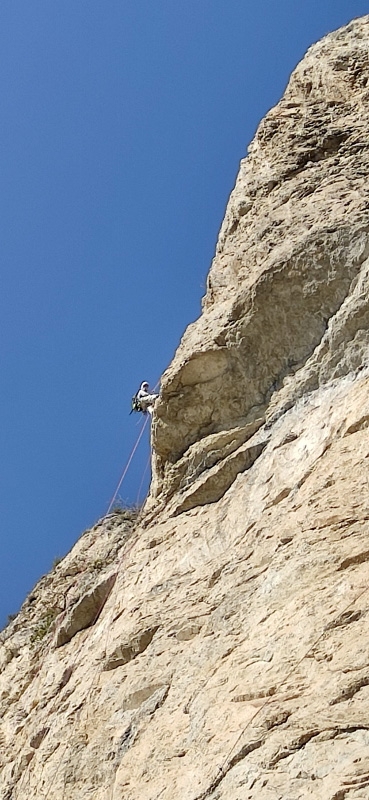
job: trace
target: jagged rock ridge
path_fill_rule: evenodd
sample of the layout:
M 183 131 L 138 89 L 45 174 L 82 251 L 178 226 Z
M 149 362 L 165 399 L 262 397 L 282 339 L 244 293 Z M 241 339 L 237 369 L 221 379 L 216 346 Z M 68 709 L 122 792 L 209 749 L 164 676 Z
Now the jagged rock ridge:
M 187 330 L 174 360 L 164 376 L 161 400 L 153 423 L 154 477 L 150 499 L 139 523 L 113 515 L 84 535 L 71 553 L 37 586 L 3 636 L 0 649 L 1 743 L 0 800 L 88 800 L 241 800 L 364 800 L 369 794 L 369 646 L 368 631 L 369 491 L 368 242 L 369 17 L 363 17 L 313 46 L 293 74 L 283 98 L 261 123 L 231 195 L 210 274 L 202 317 Z

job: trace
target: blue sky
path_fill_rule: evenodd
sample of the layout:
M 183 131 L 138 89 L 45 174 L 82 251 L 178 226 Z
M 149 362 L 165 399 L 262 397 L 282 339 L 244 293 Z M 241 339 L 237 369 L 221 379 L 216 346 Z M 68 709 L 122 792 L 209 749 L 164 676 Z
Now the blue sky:
M 53 559 L 66 553 L 82 532 L 105 513 L 140 429 L 141 419 L 129 414 L 130 398 L 143 378 L 155 384 L 170 361 L 186 325 L 199 315 L 201 299 L 220 224 L 239 164 L 262 116 L 280 98 L 291 72 L 311 44 L 330 31 L 369 11 L 368 4 L 359 0 L 258 0 L 69 0 L 4 0 L 0 7 L 0 231 L 2 289 L 0 295 L 0 353 L 1 363 L 0 420 L 1 475 L 0 484 L 0 626 L 5 624 L 7 615 L 15 612 L 37 579 L 50 569 Z M 147 429 L 119 494 L 122 502 L 136 503 L 150 448 Z M 147 485 L 147 475 L 141 487 L 141 500 Z

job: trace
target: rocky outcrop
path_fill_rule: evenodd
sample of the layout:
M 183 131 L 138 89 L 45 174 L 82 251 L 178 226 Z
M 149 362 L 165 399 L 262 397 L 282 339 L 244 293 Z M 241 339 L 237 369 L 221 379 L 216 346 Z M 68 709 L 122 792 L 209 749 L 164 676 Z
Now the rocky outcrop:
M 117 576 L 117 572 L 112 572 L 96 583 L 87 591 L 82 595 L 75 605 L 73 605 L 59 626 L 56 635 L 56 645 L 59 646 L 63 645 L 70 641 L 78 632 L 87 628 L 95 623 L 109 597 Z
M 152 492 L 153 505 L 164 505 L 170 497 L 199 478 L 198 463 L 206 473 L 209 436 L 221 462 L 224 431 L 234 432 L 235 451 L 240 430 L 264 418 L 270 423 L 305 394 L 366 365 L 369 345 L 367 300 L 369 239 L 368 147 L 369 99 L 368 18 L 364 18 L 333 34 L 311 48 L 293 74 L 281 102 L 264 118 L 241 166 L 236 185 L 230 198 L 211 269 L 202 317 L 187 329 L 175 358 L 163 378 L 161 399 L 154 428 L 155 470 Z M 195 469 L 189 453 L 196 453 Z M 225 485 L 226 489 L 235 477 L 231 474 Z
M 260 125 L 231 195 L 210 274 L 202 317 L 189 328 L 165 377 L 153 424 L 154 474 L 150 498 L 139 521 L 115 513 L 85 534 L 70 553 L 35 589 L 15 619 L 1 635 L 0 658 L 0 800 L 160 800 L 362 800 L 369 794 L 369 485 L 368 244 L 369 16 L 315 44 L 293 74 L 283 98 Z

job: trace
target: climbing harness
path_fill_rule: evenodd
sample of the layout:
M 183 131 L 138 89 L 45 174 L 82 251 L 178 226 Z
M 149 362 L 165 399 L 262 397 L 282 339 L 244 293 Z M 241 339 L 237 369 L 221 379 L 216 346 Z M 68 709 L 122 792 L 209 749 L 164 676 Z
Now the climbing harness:
M 137 439 L 132 449 L 117 486 L 105 514 L 97 524 L 102 523 L 109 515 L 130 465 L 146 427 L 150 416 L 146 413 Z M 127 557 L 139 539 L 139 535 L 137 532 L 128 543 L 128 547 L 124 547 L 120 558 L 117 565 L 117 569 L 119 570 L 123 562 Z M 64 748 L 59 757 L 53 776 L 52 782 L 54 782 L 61 766 L 63 757 L 68 747 L 68 740 Z M 92 691 L 96 677 L 101 669 L 100 663 L 97 667 L 86 695 L 84 699 L 85 704 Z M 106 597 L 101 603 L 96 613 L 93 623 L 98 619 L 103 608 L 106 602 Z M 135 395 L 132 399 L 132 411 L 142 411 L 141 407 L 134 407 L 133 406 L 134 401 L 139 406 L 139 402 Z M 148 459 L 141 482 L 138 495 L 140 494 L 144 479 L 149 463 Z M 110 630 L 110 625 L 108 624 L 105 647 L 106 652 Z M 72 732 L 75 728 L 79 717 L 76 715 L 72 723 Z M 49 797 L 49 791 L 47 787 L 43 791 L 43 797 Z M 76 651 L 81 651 L 84 644 L 83 639 Z M 64 800 L 65 786 L 64 782 L 63 789 L 62 800 Z M 154 388 L 154 392 L 158 385 L 159 381 Z M 114 608 L 112 611 L 112 622 L 113 616 Z
M 140 412 L 145 413 L 141 406 L 141 404 L 138 398 L 136 393 L 132 398 L 131 403 L 131 407 L 130 414 L 133 412 Z
M 129 457 L 120 479 L 118 485 L 110 502 L 105 517 L 109 514 L 116 499 L 120 488 L 131 463 L 132 459 L 140 441 L 148 421 L 150 418 L 147 414 L 146 409 L 143 409 L 137 396 L 138 392 L 132 397 L 131 405 L 131 409 L 130 413 L 134 412 L 142 412 L 146 418 L 142 426 L 138 437 Z M 145 473 L 144 473 L 139 490 L 140 494 Z M 159 380 L 154 387 L 153 391 L 154 393 L 159 383 Z M 145 471 L 147 470 L 147 465 Z
M 131 403 L 131 409 L 130 414 L 133 412 L 152 413 L 153 404 L 156 399 L 158 395 L 155 394 L 155 390 L 158 384 L 158 382 L 152 391 L 149 390 L 149 383 L 145 381 L 141 383 L 140 388 L 132 398 Z

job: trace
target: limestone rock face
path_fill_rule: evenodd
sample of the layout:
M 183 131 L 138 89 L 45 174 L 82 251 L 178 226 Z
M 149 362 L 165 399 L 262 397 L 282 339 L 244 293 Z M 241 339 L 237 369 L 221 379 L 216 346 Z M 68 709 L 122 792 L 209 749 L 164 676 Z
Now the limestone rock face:
M 70 554 L 36 586 L 14 621 L 0 635 L 0 800 L 366 800 L 369 796 L 369 285 L 369 16 L 333 34 L 311 48 L 292 76 L 283 98 L 260 125 L 230 199 L 211 270 L 201 318 L 188 329 L 165 376 L 153 423 L 154 466 L 152 492 L 139 521 L 115 513 L 84 534 Z
M 158 406 L 153 438 L 156 457 L 151 500 L 164 504 L 177 492 L 188 494 L 188 489 L 208 467 L 209 449 L 221 472 L 225 430 L 236 452 L 249 424 L 273 420 L 307 392 L 360 368 L 366 363 L 369 342 L 367 301 L 369 240 L 369 151 L 367 142 L 369 122 L 369 20 L 364 17 L 313 46 L 292 75 L 282 100 L 262 121 L 242 165 L 229 201 L 210 273 L 202 317 L 187 329 L 177 353 L 162 381 L 162 401 Z

